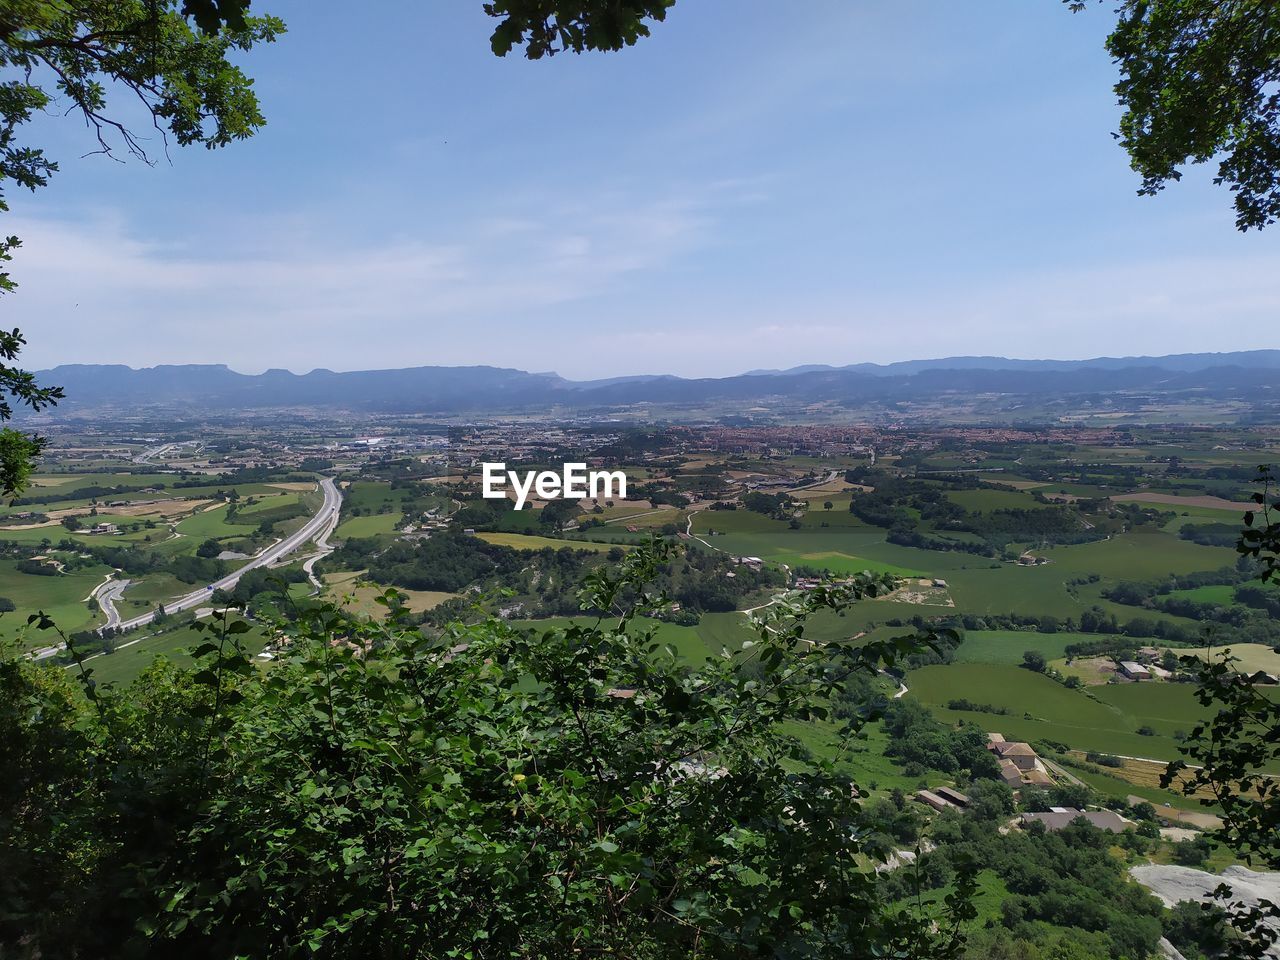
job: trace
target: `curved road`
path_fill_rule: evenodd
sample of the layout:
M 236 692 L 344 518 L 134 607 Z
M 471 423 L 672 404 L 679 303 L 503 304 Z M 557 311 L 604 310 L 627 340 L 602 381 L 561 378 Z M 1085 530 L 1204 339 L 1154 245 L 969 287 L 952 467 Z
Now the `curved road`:
M 264 550 L 232 573 L 198 590 L 164 604 L 166 612 L 171 613 L 186 610 L 207 602 L 214 590 L 234 588 L 243 574 L 257 568 L 272 565 L 313 539 L 326 546 L 328 537 L 336 526 L 341 506 L 342 498 L 333 477 L 325 477 L 319 482 L 324 499 L 320 509 L 299 530 Z M 99 601 L 107 617 L 107 625 L 125 631 L 142 626 L 152 621 L 155 615 L 154 610 L 128 620 L 121 620 L 112 602 L 119 597 L 128 581 L 124 581 L 118 588 L 99 592 Z
M 117 581 L 112 580 L 103 585 L 95 594 L 96 599 L 106 618 L 106 622 L 101 629 L 116 628 L 120 627 L 121 619 L 115 606 L 115 602 L 121 600 L 124 591 L 132 582 L 131 578 Z

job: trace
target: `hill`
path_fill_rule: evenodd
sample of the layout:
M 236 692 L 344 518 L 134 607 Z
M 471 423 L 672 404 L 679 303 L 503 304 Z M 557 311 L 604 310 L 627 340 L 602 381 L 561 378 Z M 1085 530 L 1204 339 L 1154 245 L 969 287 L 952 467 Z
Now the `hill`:
M 122 365 L 65 365 L 37 373 L 41 382 L 63 386 L 68 396 L 60 411 L 161 407 L 212 407 L 239 410 L 305 407 L 383 412 L 474 413 L 559 408 L 587 413 L 644 404 L 674 407 L 759 406 L 818 403 L 897 415 L 931 402 L 962 400 L 970 419 L 989 419 L 1015 411 L 1024 419 L 1057 419 L 1069 409 L 1113 414 L 1150 409 L 1152 404 L 1214 403 L 1238 415 L 1269 419 L 1275 401 L 1270 390 L 1280 363 L 1280 350 L 1232 353 L 1064 361 L 969 357 L 836 367 L 808 366 L 785 371 L 759 371 L 730 377 L 690 379 L 667 375 L 572 381 L 558 375 L 487 366 L 452 367 L 436 366 L 345 372 L 317 369 L 301 375 L 276 368 L 257 375 L 241 374 L 224 365 L 166 365 L 137 369 Z

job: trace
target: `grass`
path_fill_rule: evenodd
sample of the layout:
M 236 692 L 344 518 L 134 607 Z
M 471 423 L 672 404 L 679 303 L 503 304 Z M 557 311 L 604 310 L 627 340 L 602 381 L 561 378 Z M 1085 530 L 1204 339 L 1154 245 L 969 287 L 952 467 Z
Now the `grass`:
M 1214 648 L 1212 654 L 1215 658 L 1221 655 L 1224 650 L 1230 650 L 1230 655 L 1240 660 L 1235 669 L 1251 673 L 1259 671 L 1280 675 L 1280 654 L 1270 646 L 1263 644 L 1249 644 L 1236 644 L 1226 648 Z M 1201 657 L 1210 655 L 1202 650 L 1197 652 Z
M 1161 531 L 1143 528 L 1137 531 L 1117 535 L 1108 540 L 1049 549 L 1045 554 L 1064 570 L 1076 575 L 1096 574 L 1116 580 L 1153 580 L 1168 574 L 1181 574 L 1214 569 L 1235 564 L 1237 555 L 1233 548 L 1208 547 L 1182 540 Z
M 258 523 L 267 518 L 274 519 L 273 514 L 277 512 L 282 513 L 290 512 L 282 508 L 295 506 L 303 502 L 303 495 L 296 492 L 286 492 L 278 491 L 273 495 L 256 498 L 253 504 L 242 504 L 239 511 L 239 516 L 246 522 Z
M 94 679 L 101 683 L 126 684 L 137 678 L 159 655 L 184 666 L 192 663 L 188 651 L 210 637 L 206 634 L 197 634 L 187 623 L 144 638 L 126 648 L 118 649 L 113 653 L 95 657 L 87 662 L 94 672 Z M 248 653 L 255 656 L 267 643 L 266 629 L 260 624 L 251 623 L 249 632 L 238 636 L 241 644 Z
M 721 534 L 744 533 L 785 533 L 788 529 L 787 523 L 750 510 L 741 509 L 728 511 L 707 509 L 694 513 L 692 529 L 694 533 L 705 535 L 713 530 Z
M 1037 507 L 1037 503 L 1025 493 L 988 488 L 954 491 L 946 494 L 947 498 L 958 505 L 970 511 L 988 512 L 999 509 L 1025 509 Z
M 991 631 L 975 631 L 965 631 L 964 641 L 956 652 L 956 662 L 1017 665 L 1021 663 L 1025 651 L 1034 650 L 1043 654 L 1048 661 L 1065 657 L 1065 649 L 1068 644 L 1087 642 L 1101 638 L 1093 635 L 1061 632 L 1052 634 L 1035 632 L 1003 630 Z
M 184 536 L 192 539 L 196 545 L 206 539 L 224 539 L 247 536 L 258 524 L 247 517 L 243 523 L 233 523 L 228 521 L 229 505 L 223 505 L 207 510 L 201 511 L 177 523 L 176 530 Z
M 196 586 L 180 581 L 168 573 L 152 573 L 143 578 L 131 578 L 131 583 L 124 593 L 122 602 L 116 603 L 125 617 L 130 616 L 132 612 L 130 608 L 136 608 L 138 613 L 157 602 L 190 593 Z
M 845 737 L 834 723 L 810 723 L 788 722 L 781 727 L 785 733 L 796 738 L 816 757 L 831 761 L 838 770 L 852 777 L 862 791 L 880 795 L 897 789 L 909 792 L 917 789 L 922 781 L 931 787 L 947 783 L 948 779 L 940 773 L 928 773 L 923 777 L 908 777 L 885 753 L 889 740 L 879 723 L 870 724 L 854 737 Z
M 934 708 L 938 716 L 951 722 L 966 720 L 1022 740 L 1050 740 L 1081 750 L 1166 760 L 1178 757 L 1178 742 L 1171 737 L 1175 729 L 1189 730 L 1194 724 L 1197 710 L 1190 688 L 1169 684 L 1131 684 L 1072 691 L 1042 675 L 1011 665 L 959 663 L 950 665 L 925 667 L 912 673 L 907 681 L 912 695 Z M 947 709 L 946 702 L 960 698 L 1010 711 L 1008 715 Z M 1145 736 L 1136 732 L 1145 725 L 1154 728 L 1156 736 Z
M 96 606 L 91 612 L 84 599 L 102 582 L 109 570 L 105 565 L 98 565 L 54 576 L 38 576 L 18 572 L 13 561 L 0 559 L 0 595 L 14 601 L 17 610 L 0 615 L 0 639 L 11 640 L 18 639 L 23 650 L 46 646 L 58 640 L 51 632 L 28 628 L 27 616 L 40 610 L 48 614 L 60 628 L 69 633 L 88 628 L 97 622 Z
M 1005 882 L 992 870 L 984 869 L 977 874 L 975 895 L 972 905 L 978 914 L 972 922 L 976 925 L 1000 923 L 1003 904 L 1012 895 Z M 955 891 L 953 885 L 948 885 L 923 892 L 918 905 L 931 915 L 941 916 L 945 908 L 945 899 Z M 913 898 L 898 905 L 905 909 L 914 910 L 918 903 Z
M 1175 597 L 1179 597 L 1202 603 L 1210 603 L 1221 606 L 1230 606 L 1234 604 L 1235 586 L 1227 584 L 1208 585 L 1190 589 L 1171 591 L 1169 595 Z
M 923 574 L 893 564 L 833 551 L 802 553 L 774 553 L 766 558 L 772 561 L 785 564 L 790 567 L 805 566 L 822 569 L 836 574 L 849 575 L 867 571 L 874 573 L 885 573 L 902 577 L 919 577 Z
M 353 517 L 344 521 L 337 527 L 334 535 L 335 539 L 352 539 L 394 534 L 402 521 L 402 514 L 392 513 Z
M 578 540 L 570 541 L 526 534 L 497 532 L 493 533 L 476 533 L 477 537 L 490 543 L 519 550 L 539 550 L 549 548 L 555 550 L 564 549 L 583 550 L 600 553 L 613 549 L 613 545 Z

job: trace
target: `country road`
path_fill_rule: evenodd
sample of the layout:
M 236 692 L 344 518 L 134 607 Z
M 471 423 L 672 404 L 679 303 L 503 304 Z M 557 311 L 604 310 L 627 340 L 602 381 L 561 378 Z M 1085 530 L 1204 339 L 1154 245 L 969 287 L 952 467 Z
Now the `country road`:
M 106 618 L 103 629 L 120 627 L 121 619 L 114 603 L 121 599 L 124 591 L 132 582 L 129 578 L 117 581 L 109 581 L 96 592 L 96 599 Z
M 171 613 L 190 609 L 208 601 L 214 590 L 233 588 L 244 574 L 250 570 L 274 564 L 314 539 L 324 550 L 328 547 L 327 538 L 336 526 L 341 506 L 342 498 L 333 478 L 326 477 L 321 480 L 320 485 L 324 500 L 318 511 L 299 530 L 264 550 L 232 573 L 184 596 L 164 603 L 166 612 Z M 101 590 L 97 598 L 107 618 L 107 627 L 129 630 L 150 623 L 156 614 L 150 612 L 122 621 L 113 605 L 129 582 L 123 580 L 119 585 Z

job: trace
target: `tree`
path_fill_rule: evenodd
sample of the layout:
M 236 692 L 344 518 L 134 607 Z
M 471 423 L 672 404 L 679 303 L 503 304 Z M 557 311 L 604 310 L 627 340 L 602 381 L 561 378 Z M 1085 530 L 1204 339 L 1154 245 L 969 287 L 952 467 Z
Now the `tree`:
M 1007 784 L 998 780 L 978 780 L 966 789 L 970 802 L 969 809 L 973 815 L 987 821 L 994 821 L 1006 819 L 1016 811 L 1016 805 L 1013 792 Z
M 1119 5 L 1119 23 L 1106 42 L 1122 76 L 1115 89 L 1123 109 L 1118 138 L 1143 182 L 1139 193 L 1152 196 L 1182 176 L 1183 167 L 1219 159 L 1215 181 L 1233 192 L 1237 227 L 1242 230 L 1270 225 L 1280 216 L 1280 98 L 1275 89 L 1280 80 L 1280 5 L 1266 2 L 1223 3 L 1218 0 L 1124 0 Z M 1074 9 L 1082 9 L 1085 3 L 1067 0 Z
M 823 506 L 825 511 L 831 511 L 833 508 L 833 502 L 829 500 L 825 501 Z
M 61 518 L 61 525 L 67 530 L 73 532 L 82 528 L 82 524 L 79 518 L 73 515 L 69 515 Z
M 1218 905 L 1189 901 L 1181 901 L 1171 908 L 1163 924 L 1166 936 L 1183 954 L 1210 957 L 1226 956 L 1235 939 L 1234 933 L 1228 925 L 1226 913 Z
M 826 761 L 810 759 L 786 729 L 828 715 L 825 706 L 853 677 L 871 682 L 880 666 L 937 637 L 805 645 L 801 629 L 811 615 L 884 593 L 891 582 L 871 575 L 783 599 L 765 611 L 748 669 L 732 657 L 688 665 L 658 644 L 638 614 L 656 603 L 646 589 L 672 548 L 653 544 L 625 555 L 618 571 L 598 570 L 583 585 L 584 607 L 602 615 L 564 628 L 518 630 L 501 621 L 454 625 L 434 638 L 390 618 L 384 624 L 353 620 L 327 604 L 305 612 L 275 668 L 261 673 L 237 643 L 249 626 L 222 613 L 196 626 L 208 639 L 194 650 L 195 670 L 159 663 L 125 696 L 86 683 L 82 698 L 69 689 L 65 672 L 17 658 L 0 663 L 0 887 L 0 948 L 48 956 L 169 955 L 283 957 L 559 957 L 584 953 L 658 960 L 786 954 L 803 958 L 955 957 L 973 886 L 972 872 L 957 870 L 956 894 L 940 914 L 906 912 L 880 895 L 880 874 L 865 868 L 856 789 Z
M 1028 650 L 1023 653 L 1022 663 L 1024 667 L 1035 672 L 1040 673 L 1044 672 L 1047 666 L 1047 660 L 1043 653 L 1035 650 Z
M 648 21 L 662 21 L 676 0 L 495 0 L 484 4 L 485 13 L 502 20 L 491 36 L 491 47 L 496 55 L 504 56 L 517 46 L 524 47 L 526 57 L 533 60 L 565 51 L 617 51 L 650 35 Z
M 107 90 L 120 89 L 135 96 L 161 132 L 171 134 L 179 145 L 202 144 L 212 149 L 251 135 L 264 122 L 250 81 L 230 59 L 231 54 L 274 39 L 285 27 L 276 17 L 247 17 L 249 0 L 80 0 L 74 4 L 46 0 L 12 0 L 0 6 L 0 67 L 15 78 L 0 85 L 0 212 L 8 210 L 4 191 L 11 185 L 35 191 L 59 168 L 43 149 L 20 141 L 20 128 L 53 105 L 80 116 L 94 133 L 97 152 L 112 155 L 119 151 L 151 163 L 139 137 L 126 124 L 108 114 Z M 26 341 L 17 330 L 0 331 L 0 423 L 12 417 L 10 398 L 37 411 L 56 403 L 63 395 L 59 388 L 40 387 L 31 374 L 13 365 Z M 46 444 L 42 437 L 6 428 L 0 430 L 0 493 L 9 496 L 24 488 L 35 459 Z M 0 269 L 10 262 L 21 240 L 0 235 Z M 7 270 L 0 270 L 0 295 L 17 286 Z
M 201 558 L 210 559 L 218 557 L 223 548 L 220 542 L 216 539 L 212 538 L 208 538 L 199 545 L 196 550 L 196 556 Z

